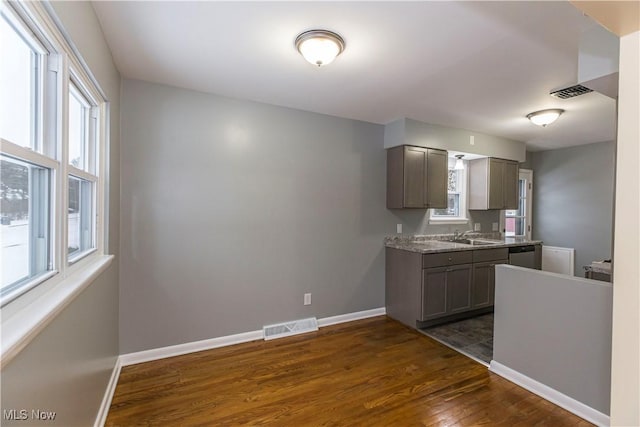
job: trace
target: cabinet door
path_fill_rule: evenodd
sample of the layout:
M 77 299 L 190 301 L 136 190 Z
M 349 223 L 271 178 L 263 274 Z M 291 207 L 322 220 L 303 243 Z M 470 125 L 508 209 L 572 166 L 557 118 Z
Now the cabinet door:
M 473 266 L 473 275 L 471 291 L 472 307 L 473 309 L 487 307 L 493 305 L 493 294 L 492 289 L 495 285 L 495 264 L 492 262 L 486 262 L 482 263 L 475 263 Z
M 500 261 L 477 263 L 473 263 L 473 275 L 471 291 L 472 309 L 494 306 L 495 288 L 495 265 L 500 264 L 508 264 L 508 259 L 498 260 Z
M 518 164 L 515 162 L 505 161 L 504 166 L 504 177 L 503 186 L 504 196 L 503 194 L 504 202 L 504 209 L 518 209 L 519 193 L 518 185 L 519 179 Z
M 448 306 L 447 314 L 453 314 L 466 311 L 471 310 L 471 290 L 472 268 L 473 267 L 469 264 L 450 267 L 447 270 L 447 275 L 446 280 L 447 284 L 446 289 Z
M 504 190 L 503 186 L 504 166 L 504 160 L 496 159 L 489 159 L 488 184 L 488 209 L 503 209 L 504 205 Z
M 425 190 L 424 185 L 426 174 L 425 168 L 426 164 L 426 149 L 414 147 L 405 147 L 404 158 L 404 207 L 411 208 L 425 208 Z
M 441 317 L 447 314 L 447 272 L 448 268 L 443 267 L 441 268 L 431 268 L 423 270 L 422 291 L 422 301 L 421 320 L 423 321 Z
M 438 208 L 442 209 L 447 208 L 448 202 L 448 157 L 446 151 L 441 150 L 427 149 L 427 160 L 425 184 L 425 193 L 426 207 L 431 208 Z

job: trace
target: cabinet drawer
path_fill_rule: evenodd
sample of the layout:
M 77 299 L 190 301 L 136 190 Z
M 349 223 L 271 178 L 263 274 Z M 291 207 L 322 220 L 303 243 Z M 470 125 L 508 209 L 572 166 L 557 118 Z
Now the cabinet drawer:
M 482 262 L 508 259 L 508 248 L 497 248 L 491 249 L 473 250 L 473 263 Z
M 472 251 L 462 251 L 458 252 L 450 252 L 430 254 L 424 254 L 422 264 L 423 268 L 441 267 L 445 266 L 463 264 L 471 263 L 473 258 Z

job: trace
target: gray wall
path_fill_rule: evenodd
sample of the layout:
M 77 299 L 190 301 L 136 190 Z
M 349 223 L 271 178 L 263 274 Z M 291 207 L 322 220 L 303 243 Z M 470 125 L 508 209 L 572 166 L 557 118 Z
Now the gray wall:
M 384 236 L 395 232 L 395 216 L 385 208 L 386 153 L 383 146 L 383 126 L 227 98 L 138 81 L 123 80 L 122 162 L 120 339 L 122 353 L 132 352 L 259 329 L 266 324 L 312 316 L 320 318 L 384 306 Z M 303 306 L 303 293 L 312 292 L 312 306 Z
M 402 118 L 390 123 L 385 126 L 385 147 L 388 148 L 404 144 L 477 154 L 485 156 L 509 159 L 521 162 L 525 160 L 526 147 L 524 142 L 517 141 L 464 129 L 454 128 L 427 123 L 407 118 Z M 471 145 L 471 136 L 475 138 Z
M 494 318 L 494 349 L 493 360 L 571 397 L 604 414 L 609 414 L 610 403 L 612 303 L 612 287 L 609 283 L 504 265 L 497 265 L 496 271 L 495 311 Z
M 117 317 L 118 294 L 115 285 L 117 281 L 117 272 L 113 264 L 86 289 L 13 360 L 2 371 L 2 409 L 26 409 L 30 414 L 32 409 L 57 412 L 54 420 L 39 423 L 43 425 L 56 425 L 68 427 L 93 425 L 114 366 L 118 348 Z M 3 419 L 2 426 L 39 424 L 34 421 L 10 421 Z
M 520 169 L 528 169 L 532 170 L 533 168 L 533 157 L 534 153 L 529 151 L 526 151 L 526 159 L 525 161 L 520 163 L 519 166 Z
M 603 142 L 562 149 L 537 152 L 533 153 L 534 186 L 533 205 L 533 238 L 542 240 L 545 245 L 574 248 L 576 252 L 575 265 L 575 275 L 584 276 L 583 266 L 591 263 L 591 261 L 611 258 L 611 251 L 613 222 L 615 142 Z
M 429 211 L 418 209 L 395 209 L 390 211 L 394 216 L 396 223 L 403 223 L 403 234 L 450 234 L 456 231 L 463 232 L 472 229 L 474 223 L 481 223 L 481 232 L 486 233 L 492 232 L 492 223 L 499 223 L 500 217 L 500 211 L 468 211 L 469 224 L 453 224 L 447 225 L 429 224 Z M 393 234 L 393 231 L 386 234 Z
M 69 426 L 85 426 L 93 424 L 118 355 L 118 263 L 117 258 L 119 242 L 119 116 L 120 76 L 114 65 L 91 4 L 87 2 L 52 2 L 51 5 L 110 100 L 111 118 L 111 135 L 109 179 L 109 252 L 116 255 L 114 262 L 34 339 L 23 351 L 2 370 L 2 408 L 44 409 L 57 412 L 55 423 L 49 422 L 45 424 Z M 9 425 L 5 419 L 1 425 Z M 19 425 L 26 425 L 23 420 Z

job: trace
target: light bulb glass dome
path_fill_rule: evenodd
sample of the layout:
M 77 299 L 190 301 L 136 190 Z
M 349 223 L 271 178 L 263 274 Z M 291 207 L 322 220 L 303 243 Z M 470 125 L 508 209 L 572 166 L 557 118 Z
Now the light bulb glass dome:
M 544 127 L 556 121 L 559 116 L 565 111 L 561 109 L 549 109 L 535 112 L 528 114 L 527 117 L 531 122 L 539 126 Z
M 344 41 L 338 34 L 325 30 L 311 30 L 303 33 L 298 36 L 295 43 L 297 49 L 308 62 L 319 67 L 330 63 L 343 51 L 345 46 Z
M 465 156 L 463 155 L 455 155 L 456 159 L 454 167 L 454 170 L 464 170 L 464 166 L 462 158 Z

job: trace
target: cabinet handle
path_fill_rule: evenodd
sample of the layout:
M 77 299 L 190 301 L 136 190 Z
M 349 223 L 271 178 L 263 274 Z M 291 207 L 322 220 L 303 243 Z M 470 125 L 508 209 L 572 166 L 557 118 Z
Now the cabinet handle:
M 452 261 L 452 257 L 448 257 L 448 261 Z
M 450 272 L 453 270 L 451 269 L 446 269 L 445 272 Z
M 490 267 L 495 267 L 495 264 L 490 264 Z

